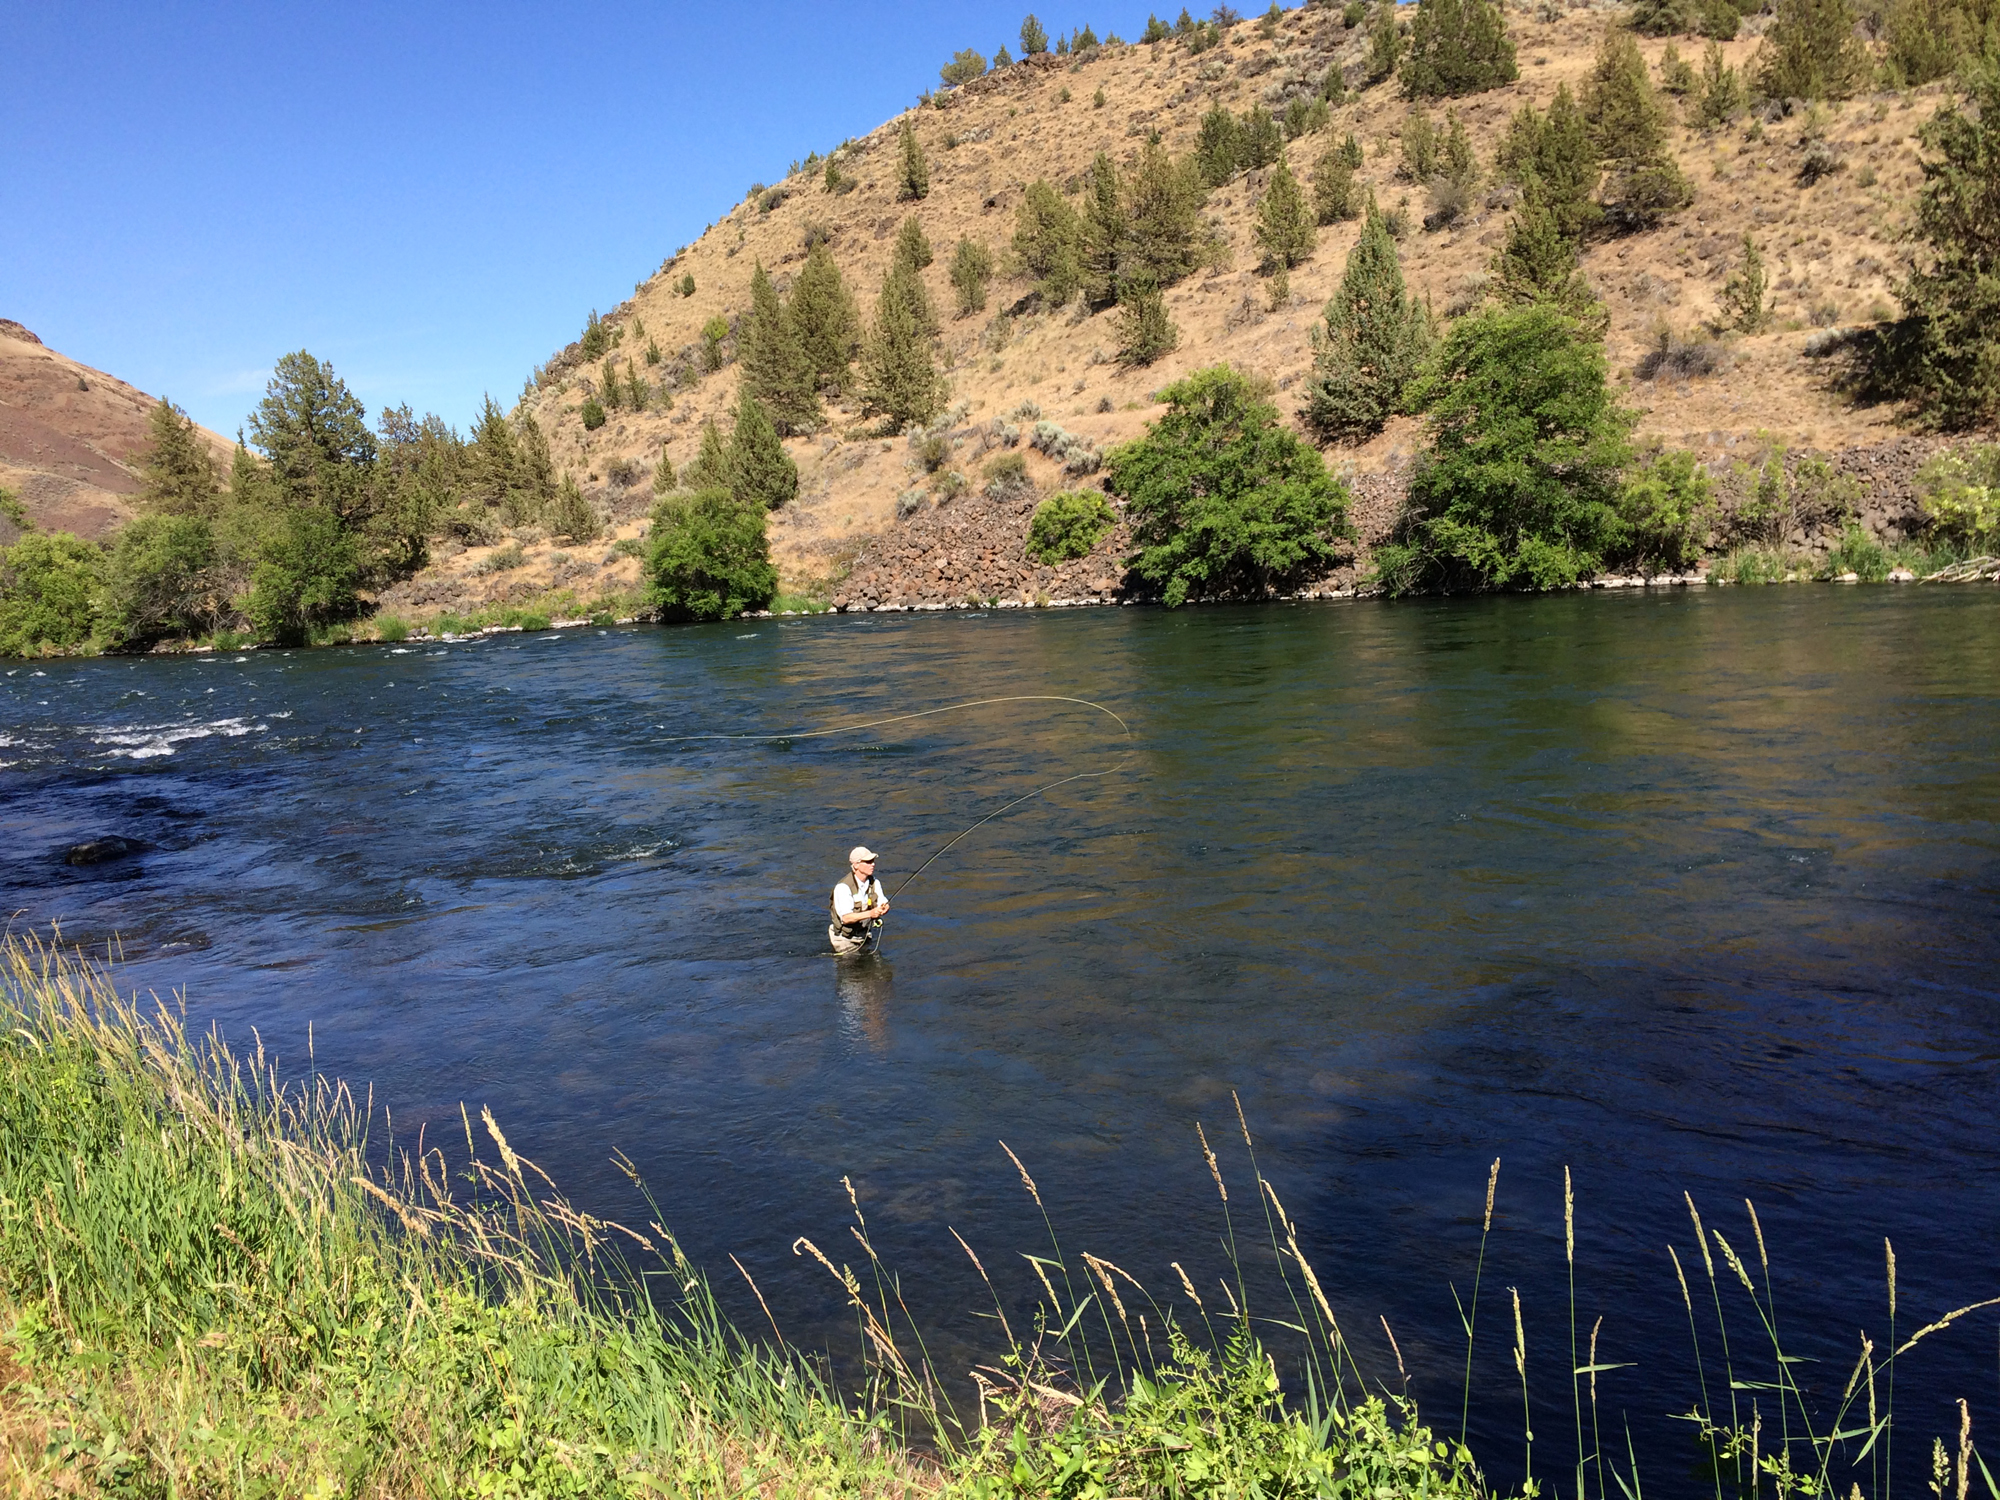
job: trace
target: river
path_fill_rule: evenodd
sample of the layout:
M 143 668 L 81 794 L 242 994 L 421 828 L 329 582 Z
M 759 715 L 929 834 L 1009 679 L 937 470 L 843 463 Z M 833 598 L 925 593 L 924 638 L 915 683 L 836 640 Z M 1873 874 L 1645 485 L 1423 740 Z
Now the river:
M 190 1013 L 289 1058 L 373 1087 L 401 1142 L 461 1135 L 458 1104 L 491 1106 L 513 1141 L 591 1209 L 633 1220 L 645 1212 L 609 1154 L 627 1151 L 743 1328 L 763 1322 L 729 1255 L 754 1274 L 788 1338 L 851 1350 L 836 1286 L 791 1244 L 801 1234 L 851 1261 L 844 1174 L 952 1368 L 991 1348 L 979 1281 L 946 1226 L 964 1235 L 1018 1307 L 1034 1287 L 1020 1253 L 1046 1245 L 1002 1138 L 1033 1174 L 1068 1249 L 1107 1255 L 1168 1303 L 1175 1259 L 1214 1288 L 1223 1220 L 1194 1126 L 1216 1142 L 1240 1233 L 1264 1239 L 1231 1094 L 1369 1375 L 1400 1385 L 1385 1316 L 1428 1416 L 1455 1432 L 1464 1347 L 1451 1292 L 1469 1293 L 1489 1163 L 1503 1160 L 1479 1321 L 1473 1441 L 1496 1474 L 1519 1474 L 1522 1427 L 1507 1287 L 1521 1290 L 1540 1467 L 1573 1464 L 1562 1173 L 1574 1173 L 1578 1318 L 1602 1323 L 1599 1395 L 1607 1437 L 1625 1419 L 1663 1495 L 1688 1482 L 1683 1412 L 1699 1394 L 1669 1243 L 1698 1263 L 1683 1193 L 1755 1264 L 1744 1198 L 1756 1201 L 1788 1344 L 1836 1396 L 1866 1331 L 1885 1342 L 1884 1237 L 1896 1244 L 1902 1328 L 2000 1290 L 2000 1160 L 1993 1125 L 2000 1037 L 2000 618 L 1991 589 L 1791 587 L 1307 605 L 853 616 L 492 636 L 475 642 L 9 665 L 0 682 L 0 894 L 17 925 L 122 948 L 125 984 L 185 992 Z M 1898 1467 L 1957 1430 L 1956 1396 L 2000 1434 L 1994 1314 L 1984 1312 L 1919 1346 L 1899 1378 Z M 889 886 L 974 819 L 1045 781 L 1119 767 L 1028 801 L 956 846 L 898 898 L 881 960 L 842 966 L 824 952 L 825 896 L 855 841 L 877 847 Z M 1000 705 L 823 739 L 744 745 L 676 738 L 817 728 L 979 698 L 1030 693 L 1094 699 L 1131 724 L 1131 752 L 1109 717 L 1072 704 Z M 1772 1378 L 1751 1307 L 1718 1259 L 1740 1380 Z M 72 868 L 63 851 L 106 834 L 140 842 L 134 856 Z

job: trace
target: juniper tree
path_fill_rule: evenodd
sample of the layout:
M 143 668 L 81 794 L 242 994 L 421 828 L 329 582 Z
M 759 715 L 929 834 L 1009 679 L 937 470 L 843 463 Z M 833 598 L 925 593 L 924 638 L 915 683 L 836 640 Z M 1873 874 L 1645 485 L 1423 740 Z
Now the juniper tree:
M 1974 27 L 1956 0 L 1890 0 L 1882 28 L 1885 43 L 1884 68 L 1889 77 L 1903 87 L 1919 86 L 1951 73 L 1964 55 L 1980 51 Z
M 602 524 L 595 510 L 583 494 L 573 475 L 565 472 L 546 516 L 547 526 L 552 535 L 576 545 L 594 540 L 601 534 Z
M 1082 223 L 1077 213 L 1057 190 L 1043 178 L 1029 183 L 1017 212 L 1012 247 L 1024 273 L 1035 281 L 1037 292 L 1046 306 L 1063 306 L 1075 294 L 1082 282 Z
M 1406 115 L 1399 132 L 1401 159 L 1398 175 L 1418 184 L 1425 184 L 1438 174 L 1441 162 L 1442 137 L 1434 120 L 1420 107 L 1412 107 Z
M 1141 44 L 1147 44 L 1166 41 L 1172 34 L 1171 28 L 1154 14 L 1149 13 L 1146 25 L 1140 38 Z
M 627 400 L 634 411 L 644 411 L 651 402 L 653 394 L 651 384 L 643 377 L 638 361 L 631 361 L 627 368 Z
M 1048 37 L 1046 31 L 1034 14 L 1030 13 L 1021 24 L 1019 35 L 1023 58 L 1044 53 L 1048 50 Z
M 1480 172 L 1475 151 L 1461 119 L 1455 110 L 1447 110 L 1447 129 L 1440 149 L 1438 175 L 1457 186 L 1469 190 L 1478 183 Z
M 1524 188 L 1530 180 L 1539 181 L 1542 205 L 1552 214 L 1562 235 L 1578 242 L 1601 221 L 1602 208 L 1592 200 L 1601 177 L 1597 147 L 1573 95 L 1565 84 L 1559 86 L 1546 115 L 1527 104 L 1514 116 L 1495 160 L 1500 173 Z
M 1346 100 L 1348 92 L 1343 66 L 1337 61 L 1329 65 L 1319 90 L 1319 97 L 1330 106 L 1338 106 Z
M 726 454 L 729 488 L 741 502 L 773 511 L 797 497 L 799 481 L 797 466 L 784 448 L 773 422 L 746 382 L 740 386 L 734 423 Z
M 1725 124 L 1744 110 L 1747 101 L 1744 88 L 1735 69 L 1727 65 L 1721 46 L 1712 40 L 1706 47 L 1693 107 L 1696 122 L 1705 128 Z
M 580 355 L 584 361 L 594 361 L 603 357 L 610 347 L 609 335 L 596 310 L 592 309 L 589 314 L 585 329 L 580 340 Z
M 987 70 L 986 58 L 975 49 L 968 48 L 955 52 L 951 61 L 940 70 L 940 76 L 946 84 L 954 86 L 962 85 L 984 75 Z
M 1207 192 L 1192 161 L 1172 159 L 1159 141 L 1149 139 L 1127 183 L 1128 240 L 1120 262 L 1120 276 L 1149 276 L 1164 288 L 1192 272 L 1201 261 L 1204 243 L 1200 216 Z
M 924 199 L 929 193 L 928 163 L 912 123 L 906 120 L 900 128 L 899 199 L 907 202 Z
M 671 493 L 678 487 L 675 469 L 668 451 L 663 444 L 652 480 L 652 489 L 655 497 L 663 497 Z
M 616 410 L 622 405 L 623 385 L 618 374 L 616 356 L 605 358 L 600 369 L 599 389 L 597 394 L 601 404 L 610 410 Z
M 1120 289 L 1118 326 L 1120 362 L 1128 366 L 1148 366 L 1178 345 L 1179 333 L 1166 308 L 1161 288 L 1150 276 L 1142 273 L 1124 282 Z
M 1868 78 L 1869 62 L 1864 46 L 1853 35 L 1856 19 L 1849 0 L 1778 0 L 1776 13 L 1755 59 L 1759 92 L 1773 99 L 1845 99 L 1857 91 Z
M 760 260 L 754 265 L 751 283 L 751 308 L 739 331 L 738 352 L 744 388 L 753 395 L 779 430 L 792 435 L 808 431 L 819 425 L 822 415 L 816 393 L 816 373 L 809 364 L 789 309 L 784 306 Z
M 1287 104 L 1283 119 L 1283 135 L 1286 140 L 1291 141 L 1326 127 L 1330 119 L 1327 103 L 1322 99 L 1300 95 L 1294 98 Z
M 1636 41 L 1629 32 L 1614 29 L 1606 34 L 1585 87 L 1581 107 L 1603 168 L 1603 204 L 1608 217 L 1625 229 L 1645 227 L 1693 200 L 1693 187 L 1666 146 L 1666 119 Z
M 1917 198 L 1914 231 L 1924 251 L 1898 292 L 1913 335 L 1913 367 L 1907 381 L 1921 408 L 1943 428 L 1966 428 L 2000 421 L 2000 66 L 1989 64 L 1965 70 L 1962 97 L 1946 103 L 1920 131 L 1921 142 L 1936 155 L 1919 159 L 1925 182 Z
M 720 315 L 714 315 L 705 322 L 702 329 L 702 355 L 704 368 L 711 373 L 720 370 L 725 362 L 723 344 L 730 336 L 731 328 L 727 319 Z
M 1548 304 L 1601 335 L 1609 317 L 1580 271 L 1577 240 L 1565 234 L 1547 200 L 1547 192 L 1540 179 L 1532 176 L 1508 224 L 1505 239 L 1490 264 L 1489 292 L 1500 305 Z
M 812 246 L 792 290 L 789 308 L 802 359 L 817 388 L 845 391 L 850 385 L 852 364 L 860 344 L 860 321 L 857 307 L 827 244 L 821 240 Z
M 1376 0 L 1370 24 L 1369 43 L 1364 65 L 1364 81 L 1371 86 L 1383 82 L 1395 75 L 1407 47 L 1407 41 L 1398 16 L 1397 0 Z
M 865 398 L 870 408 L 885 415 L 894 429 L 930 423 L 942 409 L 949 387 L 935 365 L 932 346 L 936 316 L 916 269 L 900 264 L 892 269 L 879 295 L 875 322 L 863 356 L 866 375 Z
M 142 466 L 142 486 L 135 499 L 143 509 L 159 514 L 213 518 L 221 506 L 221 485 L 215 462 L 199 430 L 186 413 L 163 397 L 153 407 L 148 418 L 148 441 Z
M 1102 304 L 1115 300 L 1118 288 L 1119 262 L 1130 228 L 1123 187 L 1117 167 L 1107 153 L 1099 151 L 1094 158 L 1085 181 L 1081 215 L 1079 249 L 1084 293 L 1091 301 Z
M 1767 298 L 1768 279 L 1761 255 L 1751 235 L 1746 232 L 1742 241 L 1742 257 L 1739 267 L 1726 281 L 1720 295 L 1721 304 L 1731 326 L 1745 333 L 1754 334 L 1760 332 L 1768 322 L 1771 310 Z
M 1224 185 L 1236 174 L 1240 160 L 1241 127 L 1235 115 L 1218 101 L 1202 116 L 1194 152 L 1196 161 L 1205 183 L 1212 188 Z
M 934 250 L 917 217 L 911 213 L 901 224 L 891 252 L 891 267 L 920 271 L 929 267 L 934 261 Z
M 1358 194 L 1353 171 L 1343 147 L 1330 146 L 1321 156 L 1315 168 L 1313 182 L 1313 198 L 1315 221 L 1322 226 L 1356 217 L 1358 210 Z
M 1237 147 L 1237 164 L 1240 169 L 1255 170 L 1269 165 L 1276 160 L 1283 148 L 1283 133 L 1267 110 L 1254 106 L 1241 117 Z
M 1504 18 L 1495 0 L 1418 0 L 1406 54 L 1401 59 L 1399 71 L 1404 96 L 1414 100 L 1459 96 L 1489 90 L 1518 78 L 1513 42 L 1507 36 Z
M 727 446 L 713 417 L 704 420 L 697 456 L 683 471 L 682 482 L 686 488 L 728 487 L 730 483 L 730 466 Z
M 1406 392 L 1434 340 L 1428 314 L 1407 292 L 1395 245 L 1380 211 L 1371 198 L 1359 239 L 1349 254 L 1340 287 L 1325 306 L 1322 325 L 1313 330 L 1314 361 L 1301 414 L 1310 427 L 1328 439 L 1356 439 L 1379 432 L 1391 415 L 1404 408 Z
M 950 280 L 957 294 L 959 315 L 964 316 L 984 309 L 987 298 L 987 287 L 993 273 L 993 258 L 985 243 L 962 237 L 955 250 L 950 271 Z
M 1272 172 L 1266 191 L 1257 202 L 1255 237 L 1263 253 L 1265 265 L 1275 269 L 1287 269 L 1300 263 L 1310 255 L 1316 244 L 1315 218 L 1307 206 L 1304 194 L 1282 154 Z
M 295 506 L 318 506 L 332 513 L 344 527 L 365 523 L 373 496 L 371 478 L 377 447 L 367 426 L 365 408 L 328 365 L 301 349 L 278 359 L 264 396 L 248 420 L 251 437 L 270 461 L 273 480 L 288 502 Z

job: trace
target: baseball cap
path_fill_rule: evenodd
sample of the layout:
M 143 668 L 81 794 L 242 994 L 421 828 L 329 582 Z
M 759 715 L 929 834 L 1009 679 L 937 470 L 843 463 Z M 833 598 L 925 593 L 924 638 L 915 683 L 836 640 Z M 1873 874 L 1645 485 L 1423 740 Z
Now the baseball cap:
M 851 864 L 869 862 L 874 862 L 877 858 L 876 854 L 865 846 L 856 846 L 850 851 L 849 860 Z

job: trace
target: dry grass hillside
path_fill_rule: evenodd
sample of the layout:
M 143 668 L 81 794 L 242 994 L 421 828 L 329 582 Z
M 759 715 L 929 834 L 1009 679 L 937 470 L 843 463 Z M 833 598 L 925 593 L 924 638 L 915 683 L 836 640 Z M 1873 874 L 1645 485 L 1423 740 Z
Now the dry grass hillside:
M 1366 32 L 1344 28 L 1336 9 L 1291 10 L 1271 36 L 1245 21 L 1218 48 L 1196 55 L 1172 43 L 1107 46 L 1085 60 L 1045 56 L 1001 70 L 886 123 L 840 155 L 855 190 L 830 194 L 817 171 L 800 172 L 738 204 L 607 315 L 621 361 L 656 342 L 665 357 L 650 378 L 694 361 L 704 322 L 745 312 L 753 265 L 762 261 L 783 291 L 803 261 L 809 228 L 825 235 L 866 317 L 886 273 L 897 226 L 914 212 L 938 252 L 925 277 L 941 311 L 959 447 L 950 464 L 976 475 L 982 425 L 1032 400 L 1049 419 L 1101 445 L 1141 432 L 1157 389 L 1183 373 L 1224 360 L 1269 377 L 1288 413 L 1311 360 L 1310 331 L 1359 230 L 1352 222 L 1321 228 L 1315 255 L 1291 274 L 1289 300 L 1273 310 L 1252 236 L 1253 206 L 1268 173 L 1250 172 L 1212 193 L 1207 212 L 1230 246 L 1227 264 L 1197 273 L 1166 294 L 1180 347 L 1147 369 L 1118 365 L 1115 311 L 1006 314 L 1028 289 L 1007 252 L 1026 181 L 1071 182 L 1101 149 L 1128 165 L 1154 129 L 1175 153 L 1191 149 L 1202 113 L 1217 99 L 1236 112 L 1310 91 L 1336 58 L 1357 78 Z M 1895 432 L 1889 410 L 1858 408 L 1836 392 L 1806 344 L 1819 327 L 1887 317 L 1902 255 L 1897 241 L 1919 179 L 1914 133 L 1936 106 L 1934 89 L 1866 96 L 1833 107 L 1822 125 L 1838 167 L 1810 182 L 1802 172 L 1806 116 L 1746 117 L 1709 132 L 1677 126 L 1672 143 L 1697 192 L 1694 204 L 1652 231 L 1591 244 L 1583 265 L 1609 309 L 1608 358 L 1645 435 L 1693 449 L 1712 462 L 1760 454 L 1773 436 L 1793 448 L 1847 453 L 1850 467 L 1905 478 L 1921 445 Z M 897 498 L 922 481 L 905 440 L 880 438 L 852 404 L 830 410 L 826 429 L 788 444 L 802 474 L 801 498 L 772 516 L 771 541 L 788 589 L 828 593 L 894 558 L 899 577 L 854 591 L 886 600 L 914 579 L 1022 594 L 1093 590 L 1117 570 L 1098 558 L 1055 578 L 1020 562 L 1025 507 L 961 522 L 913 495 L 899 521 Z M 551 433 L 555 455 L 632 537 L 641 529 L 652 469 L 663 450 L 678 469 L 695 456 L 704 417 L 726 421 L 738 387 L 733 363 L 673 392 L 670 409 L 616 410 L 596 433 L 584 430 L 579 408 L 599 375 L 572 347 L 556 356 L 525 403 Z M 1482 190 L 1460 223 L 1428 233 L 1423 190 L 1397 178 L 1405 104 L 1391 83 L 1356 94 L 1332 111 L 1332 140 L 1353 131 L 1366 151 L 1360 178 L 1384 206 L 1410 213 L 1401 248 L 1407 278 L 1444 315 L 1469 307 L 1506 223 L 1505 198 Z M 1518 83 L 1455 102 L 1487 170 L 1510 115 L 1527 101 L 1546 107 L 1560 82 L 1577 88 L 1616 9 L 1507 8 L 1521 69 Z M 1777 300 L 1771 332 L 1723 341 L 1718 369 L 1692 379 L 1642 381 L 1635 368 L 1663 326 L 1690 337 L 1712 316 L 1746 230 L 1763 248 Z M 1364 447 L 1327 450 L 1357 480 L 1363 536 L 1386 523 L 1419 430 L 1404 420 Z M 953 321 L 947 262 L 961 235 L 986 242 L 1002 270 L 985 312 Z M 930 160 L 930 193 L 919 203 L 897 202 L 898 128 L 910 121 Z M 1307 181 L 1328 139 L 1315 132 L 1288 145 L 1292 170 Z M 1752 18 L 1727 58 L 1745 72 L 1758 47 L 1761 18 Z M 597 586 L 631 582 L 637 563 L 607 556 Z M 1043 492 L 1059 486 L 1056 467 L 1031 453 L 1030 470 Z M 438 565 L 466 584 L 481 550 Z M 1641 39 L 1650 65 L 1670 44 Z M 539 577 L 534 549 L 516 590 Z M 1698 63 L 1701 43 L 1681 39 L 1681 54 Z
M 129 498 L 140 489 L 138 463 L 148 440 L 148 417 L 157 400 L 123 381 L 58 353 L 17 322 L 0 318 L 0 485 L 20 496 L 30 520 L 43 529 L 69 531 L 90 539 L 102 539 L 134 514 Z M 227 465 L 233 447 L 226 439 L 202 429 L 221 463 Z M 0 520 L 0 543 L 10 539 L 13 527 Z

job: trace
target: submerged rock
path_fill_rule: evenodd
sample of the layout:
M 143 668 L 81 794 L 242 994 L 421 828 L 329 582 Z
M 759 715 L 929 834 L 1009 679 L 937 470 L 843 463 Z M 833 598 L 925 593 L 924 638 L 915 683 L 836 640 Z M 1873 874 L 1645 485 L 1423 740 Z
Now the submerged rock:
M 72 845 L 65 853 L 64 862 L 71 866 L 81 867 L 105 863 L 141 853 L 147 846 L 139 841 L 118 836 L 109 836 Z

